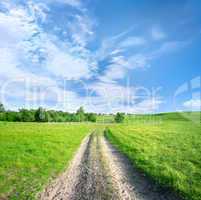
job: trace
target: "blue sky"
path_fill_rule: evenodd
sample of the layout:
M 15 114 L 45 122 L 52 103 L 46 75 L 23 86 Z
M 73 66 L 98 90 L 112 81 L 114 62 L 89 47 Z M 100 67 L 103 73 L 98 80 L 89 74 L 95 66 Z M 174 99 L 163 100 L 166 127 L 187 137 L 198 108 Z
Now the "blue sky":
M 74 111 L 80 106 L 84 106 L 87 111 L 110 113 L 118 111 L 132 113 L 149 113 L 188 110 L 200 110 L 201 66 L 201 0 L 171 0 L 167 1 L 153 0 L 148 1 L 142 0 L 59 0 L 2 0 L 0 4 L 0 90 L 1 95 L 0 100 L 9 109 L 17 110 L 19 108 L 36 108 L 40 106 L 50 109 Z

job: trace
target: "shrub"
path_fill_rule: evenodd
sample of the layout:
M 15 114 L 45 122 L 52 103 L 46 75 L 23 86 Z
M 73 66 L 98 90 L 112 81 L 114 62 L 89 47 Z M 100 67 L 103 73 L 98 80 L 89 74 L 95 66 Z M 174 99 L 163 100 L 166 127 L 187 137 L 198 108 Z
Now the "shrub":
M 97 118 L 96 119 L 96 114 L 94 113 L 88 113 L 87 116 L 87 121 L 94 122 L 96 122 Z
M 125 119 L 124 113 L 120 113 L 118 112 L 115 116 L 114 120 L 115 118 L 115 122 L 120 123 L 122 123 L 124 121 L 124 117 Z

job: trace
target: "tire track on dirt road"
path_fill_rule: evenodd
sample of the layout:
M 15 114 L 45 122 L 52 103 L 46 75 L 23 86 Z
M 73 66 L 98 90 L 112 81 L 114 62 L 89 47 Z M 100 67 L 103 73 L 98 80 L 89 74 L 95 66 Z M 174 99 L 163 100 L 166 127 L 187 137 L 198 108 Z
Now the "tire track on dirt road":
M 166 190 L 163 190 L 148 180 L 144 175 L 137 172 L 133 167 L 129 160 L 118 151 L 104 138 L 103 134 L 94 132 L 83 141 L 73 160 L 71 162 L 67 170 L 45 188 L 45 189 L 39 196 L 39 200 L 114 200 L 161 200 L 178 200 L 181 199 L 171 192 Z

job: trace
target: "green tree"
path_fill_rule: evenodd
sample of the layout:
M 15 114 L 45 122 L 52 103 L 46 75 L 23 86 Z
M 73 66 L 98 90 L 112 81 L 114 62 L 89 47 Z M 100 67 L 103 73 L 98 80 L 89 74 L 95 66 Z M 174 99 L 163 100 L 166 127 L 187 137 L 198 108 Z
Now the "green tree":
M 6 117 L 5 113 L 1 112 L 0 113 L 0 121 L 6 121 Z
M 38 122 L 47 122 L 48 120 L 48 115 L 45 110 L 46 109 L 44 109 L 41 107 L 39 107 L 35 114 L 35 121 Z
M 85 116 L 84 109 L 85 108 L 81 107 L 77 110 L 76 114 L 78 121 L 83 122 L 81 121 L 85 121 L 86 117 Z
M 3 104 L 1 102 L 0 104 L 0 112 L 5 112 L 5 109 Z
M 114 120 L 115 118 L 115 122 L 120 123 L 122 123 L 123 122 L 125 118 L 124 113 L 120 113 L 118 112 L 115 116 Z
M 6 113 L 5 111 L 5 121 L 14 122 L 18 121 L 22 121 L 21 118 L 21 114 L 18 112 L 11 111 L 7 111 Z
M 21 121 L 26 122 L 31 122 L 35 121 L 35 112 L 31 111 L 33 110 L 21 109 L 20 111 Z
M 94 122 L 96 122 L 97 118 L 95 113 L 88 113 L 87 116 L 87 121 Z

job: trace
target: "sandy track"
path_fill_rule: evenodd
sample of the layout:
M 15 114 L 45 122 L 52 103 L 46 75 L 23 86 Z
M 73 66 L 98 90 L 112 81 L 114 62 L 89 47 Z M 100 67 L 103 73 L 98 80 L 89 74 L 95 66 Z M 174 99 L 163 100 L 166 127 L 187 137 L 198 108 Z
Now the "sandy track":
M 169 191 L 159 188 L 151 182 L 142 174 L 135 170 L 127 158 L 115 149 L 112 145 L 108 143 L 102 135 L 94 133 L 84 140 L 67 170 L 49 185 L 39 196 L 39 200 L 113 200 L 123 199 L 128 200 L 179 200 L 179 198 Z

